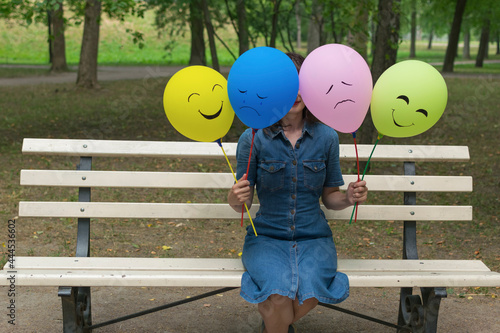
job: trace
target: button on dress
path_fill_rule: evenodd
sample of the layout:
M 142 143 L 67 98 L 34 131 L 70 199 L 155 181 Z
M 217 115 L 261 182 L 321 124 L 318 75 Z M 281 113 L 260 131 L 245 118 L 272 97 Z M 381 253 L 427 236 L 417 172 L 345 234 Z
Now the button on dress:
M 248 226 L 243 251 L 242 260 L 246 270 L 242 277 L 240 296 L 252 303 L 264 302 L 271 294 L 278 294 L 293 299 L 298 298 L 300 304 L 313 297 L 324 303 L 338 303 L 346 299 L 349 293 L 349 285 L 347 275 L 337 271 L 337 256 L 331 230 L 323 212 L 320 208 L 320 198 L 324 187 L 337 187 L 344 184 L 339 164 L 339 142 L 337 133 L 329 127 L 320 123 L 306 123 L 303 128 L 302 135 L 293 147 L 281 129 L 274 131 L 268 129 L 256 131 L 248 175 L 251 186 L 255 186 L 260 205 L 260 208 L 253 220 L 258 236 L 255 236 L 252 228 Z M 237 176 L 239 180 L 246 172 L 252 137 L 252 130 L 248 129 L 240 137 L 237 149 Z

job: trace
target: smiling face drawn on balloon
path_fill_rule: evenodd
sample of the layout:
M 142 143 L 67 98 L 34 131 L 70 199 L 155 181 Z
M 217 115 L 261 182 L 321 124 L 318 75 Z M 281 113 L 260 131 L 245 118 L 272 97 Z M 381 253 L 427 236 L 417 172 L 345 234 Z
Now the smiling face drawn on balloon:
M 176 73 L 169 81 L 165 89 L 163 99 L 165 112 L 169 121 L 175 129 L 185 136 L 193 140 L 209 142 L 217 140 L 223 137 L 228 131 L 232 124 L 234 117 L 234 112 L 231 107 L 227 93 L 227 81 L 221 74 L 210 68 L 203 66 L 191 66 L 183 69 Z
M 339 131 L 346 133 L 351 133 L 356 131 L 363 121 L 368 110 L 372 91 L 372 78 L 368 65 L 362 56 L 350 47 L 340 44 L 327 44 L 316 49 L 307 56 L 299 72 L 300 90 L 303 100 L 308 109 L 322 122 Z
M 447 103 L 447 88 L 444 79 L 436 69 L 422 61 L 410 60 L 398 63 L 392 66 L 381 75 L 374 88 L 371 105 L 372 121 L 380 134 L 395 137 L 409 137 L 420 134 L 433 126 L 441 118 Z
M 255 129 L 262 129 L 275 123 L 285 116 L 293 105 L 297 97 L 299 84 L 297 70 L 291 59 L 284 52 L 268 47 L 257 47 L 242 54 L 234 63 L 229 73 L 228 80 L 228 95 L 233 109 L 240 120 L 246 125 Z

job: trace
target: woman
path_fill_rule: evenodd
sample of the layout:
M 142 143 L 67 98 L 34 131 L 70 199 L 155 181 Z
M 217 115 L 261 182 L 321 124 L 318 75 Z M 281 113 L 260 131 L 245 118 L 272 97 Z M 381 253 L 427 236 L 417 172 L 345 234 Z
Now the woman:
M 337 271 L 337 257 L 331 230 L 320 207 L 320 198 L 327 209 L 340 210 L 365 201 L 367 197 L 366 181 L 350 183 L 345 193 L 339 191 L 339 186 L 344 184 L 340 170 L 338 135 L 334 130 L 318 121 L 305 107 L 299 92 L 294 104 L 288 113 L 278 123 L 255 134 L 248 176 L 246 172 L 252 137 L 252 130 L 248 129 L 240 137 L 237 150 L 237 176 L 239 181 L 233 185 L 228 195 L 228 202 L 235 211 L 241 212 L 243 203 L 250 207 L 253 201 L 254 188 L 256 187 L 261 208 L 253 220 L 258 236 L 254 235 L 252 227 L 247 229 L 242 258 L 246 271 L 242 277 L 241 296 L 247 301 L 258 304 L 258 309 L 263 319 L 262 332 L 294 332 L 292 324 L 305 315 L 320 302 L 337 303 L 346 299 L 349 292 L 348 276 Z M 288 54 L 299 70 L 304 58 L 296 54 Z

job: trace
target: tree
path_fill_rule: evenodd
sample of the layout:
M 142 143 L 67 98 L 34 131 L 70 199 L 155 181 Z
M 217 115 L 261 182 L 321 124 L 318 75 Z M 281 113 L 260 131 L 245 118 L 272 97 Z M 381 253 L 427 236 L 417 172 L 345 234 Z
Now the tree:
M 205 47 L 204 38 L 204 30 L 203 19 L 202 4 L 200 0 L 191 0 L 189 3 L 189 22 L 191 33 L 191 51 L 190 56 L 189 65 L 206 65 Z
M 205 26 L 206 26 L 207 34 L 209 39 L 209 43 L 212 61 L 212 67 L 217 71 L 221 70 L 220 69 L 215 42 L 215 31 L 211 21 L 210 13 L 209 8 L 207 2 L 207 0 L 202 0 L 203 6 L 203 10 Z
M 102 5 L 100 0 L 86 0 L 85 5 L 85 17 L 84 26 L 78 71 L 76 84 L 80 87 L 87 88 L 99 88 L 97 77 L 97 66 L 100 24 Z
M 67 71 L 68 68 L 66 60 L 65 43 L 65 37 L 64 33 L 65 27 L 64 19 L 63 2 L 62 0 L 58 0 L 54 2 L 54 6 L 52 9 L 48 9 L 51 19 L 52 31 L 52 35 L 50 39 L 52 45 L 51 64 L 51 71 L 54 72 Z
M 457 53 L 459 38 L 460 31 L 462 20 L 466 5 L 466 0 L 457 0 L 453 21 L 451 29 L 449 36 L 448 43 L 443 66 L 443 72 L 453 72 L 454 63 Z
M 239 54 L 241 55 L 249 49 L 249 37 L 247 19 L 246 13 L 245 0 L 238 0 L 236 6 L 237 18 L 238 26 L 237 30 L 239 43 Z
M 487 52 L 489 44 L 490 28 L 490 20 L 489 18 L 485 18 L 481 33 L 479 46 L 478 53 L 476 58 L 475 67 L 483 67 L 483 64 L 484 60 L 487 56 Z
M 412 58 L 416 58 L 416 40 L 417 20 L 417 11 L 416 0 L 411 0 L 411 35 L 410 52 L 409 57 Z
M 371 70 L 374 84 L 383 72 L 391 66 L 396 63 L 397 54 L 399 42 L 400 16 L 400 0 L 379 0 L 378 5 L 377 20 L 377 25 Z M 369 111 L 362 125 L 358 131 L 359 135 L 359 142 L 364 143 L 372 143 L 376 136 L 376 131 L 372 121 L 370 112 Z

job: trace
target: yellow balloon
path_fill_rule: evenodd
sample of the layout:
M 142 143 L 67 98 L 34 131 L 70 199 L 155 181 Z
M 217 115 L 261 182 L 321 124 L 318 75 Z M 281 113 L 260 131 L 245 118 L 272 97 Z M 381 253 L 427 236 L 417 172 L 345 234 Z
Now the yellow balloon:
M 380 134 L 392 137 L 410 137 L 420 134 L 432 127 L 441 117 L 447 104 L 448 92 L 444 78 L 434 67 L 424 62 L 416 60 L 407 60 L 396 64 L 387 69 L 380 77 L 374 86 L 371 103 L 371 114 L 374 125 Z
M 163 100 L 164 110 L 169 121 L 176 130 L 185 136 L 193 140 L 207 142 L 213 142 L 223 137 L 229 130 L 232 124 L 234 117 L 234 112 L 229 101 L 227 90 L 227 80 L 219 73 L 213 69 L 203 66 L 191 66 L 183 69 L 174 74 L 167 84 L 164 91 Z

